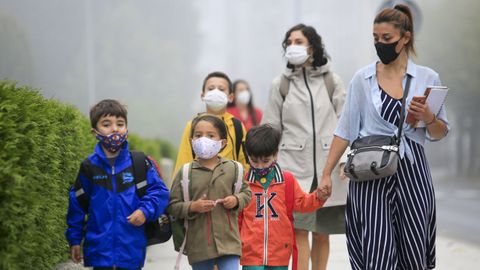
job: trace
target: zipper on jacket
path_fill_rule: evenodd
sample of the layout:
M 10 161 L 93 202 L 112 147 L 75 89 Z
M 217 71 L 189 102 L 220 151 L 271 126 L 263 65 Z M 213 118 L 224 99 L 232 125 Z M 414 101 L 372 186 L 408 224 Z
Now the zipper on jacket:
M 318 180 L 316 164 L 316 129 L 315 122 L 314 105 L 313 96 L 308 83 L 306 75 L 306 71 L 305 67 L 302 68 L 304 80 L 310 97 L 311 113 L 312 120 L 313 136 L 313 162 L 314 174 L 312 184 L 310 189 L 310 193 L 311 192 L 317 188 L 318 184 Z
M 268 259 L 268 204 L 267 206 L 268 200 L 267 190 L 264 190 L 264 258 L 263 265 L 267 265 Z
M 113 224 L 112 222 L 113 230 L 113 234 L 112 238 L 113 244 L 112 242 L 113 248 L 112 247 L 113 255 L 113 263 L 114 269 L 116 266 L 116 258 L 115 254 L 116 248 L 116 234 L 115 230 L 116 224 L 116 200 L 117 200 L 116 195 L 116 189 L 115 172 L 115 168 L 113 164 L 112 169 L 112 181 L 114 201 Z

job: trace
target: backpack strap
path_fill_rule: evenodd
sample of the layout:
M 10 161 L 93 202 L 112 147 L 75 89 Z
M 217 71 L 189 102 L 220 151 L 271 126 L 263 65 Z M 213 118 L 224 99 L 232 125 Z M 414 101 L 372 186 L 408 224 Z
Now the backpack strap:
M 242 146 L 243 142 L 242 143 L 243 137 L 243 131 L 242 122 L 234 117 L 231 117 L 235 132 L 235 147 L 236 155 L 234 159 L 237 160 L 238 160 L 240 150 Z
M 244 169 L 242 165 L 239 162 L 235 161 L 232 160 L 235 165 L 237 176 L 237 178 L 235 183 L 234 194 L 236 194 L 240 193 L 243 183 L 244 173 Z
M 137 151 L 131 151 L 132 167 L 135 181 L 136 193 L 139 198 L 142 198 L 146 193 L 148 187 L 147 182 L 147 173 L 149 166 L 149 159 L 143 152 Z M 74 187 L 75 195 L 80 205 L 86 213 L 88 211 L 90 198 L 83 188 L 80 180 L 78 175 Z M 90 180 L 92 176 L 91 163 L 89 159 L 85 159 L 81 164 L 80 171 L 86 178 Z
M 156 160 L 151 156 L 147 155 L 147 159 L 151 166 L 152 165 L 153 165 L 158 175 L 162 180 L 163 181 L 164 179 L 161 168 L 160 167 L 160 166 Z
M 183 194 L 183 198 L 184 202 L 190 202 L 189 190 L 190 188 L 190 179 L 189 181 L 191 171 L 192 163 L 188 163 L 183 165 L 182 170 L 182 178 L 181 183 Z M 184 230 L 185 228 L 184 238 L 181 246 L 180 247 L 177 257 L 176 262 L 174 269 L 178 270 L 180 265 L 181 258 L 184 252 L 185 247 L 186 243 L 188 228 L 188 220 L 186 217 L 184 220 Z
M 335 89 L 334 79 L 333 76 L 332 72 L 328 71 L 329 72 L 325 73 L 323 77 L 326 87 L 330 101 L 331 103 L 333 99 L 333 93 Z
M 142 152 L 138 151 L 131 151 L 132 166 L 135 182 L 136 189 L 136 193 L 139 198 L 142 198 L 146 193 L 148 187 L 147 182 L 147 172 L 149 164 L 148 163 L 148 159 L 146 155 Z
M 333 76 L 332 72 L 328 71 L 330 72 L 325 73 L 323 77 L 326 87 L 330 101 L 331 103 L 333 99 L 333 93 L 335 89 L 335 85 Z M 280 85 L 279 89 L 283 100 L 284 101 L 289 92 L 290 81 L 289 80 L 284 74 L 282 74 L 280 80 Z
M 290 80 L 283 74 L 281 74 L 279 90 L 282 97 L 283 101 L 285 101 L 285 99 L 289 92 Z
M 183 194 L 183 198 L 184 202 L 190 202 L 189 190 L 190 186 L 190 181 L 189 179 L 191 171 L 191 163 L 186 163 L 188 164 L 184 164 L 182 168 L 182 178 L 181 183 Z
M 287 214 L 292 226 L 293 243 L 292 258 L 292 270 L 296 270 L 297 269 L 298 257 L 298 250 L 296 244 L 294 225 L 293 208 L 294 210 L 294 182 L 296 180 L 292 177 L 284 177 L 285 181 L 285 198 L 287 210 Z

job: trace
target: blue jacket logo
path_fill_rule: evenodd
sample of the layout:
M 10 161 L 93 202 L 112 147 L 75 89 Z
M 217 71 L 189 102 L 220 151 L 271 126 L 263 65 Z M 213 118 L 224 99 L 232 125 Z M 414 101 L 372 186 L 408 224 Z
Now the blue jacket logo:
M 106 175 L 94 175 L 92 178 L 94 179 L 92 180 L 96 180 L 95 181 L 107 179 L 109 177 Z
M 134 177 L 132 173 L 128 172 L 124 172 L 122 176 L 123 184 L 129 183 L 133 181 L 134 181 Z

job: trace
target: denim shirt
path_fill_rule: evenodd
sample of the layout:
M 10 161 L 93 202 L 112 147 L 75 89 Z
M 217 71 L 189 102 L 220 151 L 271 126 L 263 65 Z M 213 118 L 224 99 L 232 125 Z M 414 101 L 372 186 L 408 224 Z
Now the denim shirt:
M 376 61 L 358 71 L 354 76 L 350 83 L 346 101 L 341 117 L 334 132 L 335 135 L 348 141 L 350 145 L 358 138 L 373 135 L 385 135 L 392 136 L 397 134 L 398 130 L 397 126 L 385 120 L 381 116 L 381 110 L 382 106 L 381 93 L 378 83 L 376 73 Z M 441 85 L 438 73 L 427 67 L 414 64 L 410 59 L 407 65 L 406 73 L 412 78 L 408 95 L 404 106 L 408 108 L 413 96 L 423 96 L 427 86 L 435 85 Z M 404 123 L 400 147 L 400 155 L 402 159 L 406 155 L 413 164 L 414 160 L 412 150 L 406 142 L 405 136 L 423 146 L 426 140 L 435 141 L 427 132 L 426 127 L 420 128 L 415 128 L 408 124 Z M 447 132 L 451 129 L 446 114 L 444 106 L 442 106 L 439 112 L 436 117 L 447 125 Z M 407 74 L 403 79 L 403 87 L 405 88 Z

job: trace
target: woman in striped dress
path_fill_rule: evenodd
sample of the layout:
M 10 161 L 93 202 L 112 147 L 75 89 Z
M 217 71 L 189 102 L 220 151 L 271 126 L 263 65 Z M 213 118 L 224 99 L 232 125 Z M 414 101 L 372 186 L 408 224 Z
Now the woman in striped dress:
M 416 119 L 426 123 L 426 127 L 418 128 L 402 123 L 404 130 L 400 145 L 400 154 L 401 158 L 398 171 L 394 175 L 382 179 L 362 182 L 350 181 L 346 213 L 347 243 L 352 269 L 379 269 L 383 270 L 396 269 L 433 269 L 435 265 L 435 239 L 436 227 L 434 190 L 430 173 L 423 147 L 425 140 L 439 140 L 447 134 L 449 127 L 444 107 L 438 114 L 433 114 L 427 106 L 413 100 L 412 96 L 422 96 L 427 86 L 441 84 L 437 73 L 429 68 L 414 64 L 409 58 L 410 54 L 415 53 L 413 44 L 414 38 L 411 12 L 407 6 L 398 5 L 391 9 L 382 10 L 375 18 L 373 34 L 376 50 L 381 61 L 373 63 L 357 72 L 352 80 L 342 115 L 337 126 L 320 186 L 325 194 L 331 193 L 331 183 L 330 176 L 332 169 L 349 144 L 358 138 L 373 135 L 393 135 L 397 133 L 401 109 L 414 115 Z M 402 98 L 407 76 L 411 78 L 410 90 L 406 99 L 407 108 L 402 108 Z

